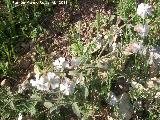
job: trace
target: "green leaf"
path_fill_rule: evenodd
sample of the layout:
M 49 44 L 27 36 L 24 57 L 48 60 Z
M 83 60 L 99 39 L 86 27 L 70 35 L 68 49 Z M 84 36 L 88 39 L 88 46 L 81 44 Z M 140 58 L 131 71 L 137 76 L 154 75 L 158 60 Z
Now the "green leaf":
M 87 87 L 85 85 L 84 95 L 86 100 L 87 96 L 88 98 L 89 92 L 89 91 Z
M 102 94 L 107 94 L 109 90 L 109 86 L 107 85 L 101 87 Z
M 15 109 L 15 106 L 12 100 L 10 103 L 10 107 L 13 109 Z
M 75 101 L 72 105 L 72 109 L 75 114 L 80 118 L 81 118 L 81 112 L 76 102 Z
M 50 102 L 44 102 L 44 106 L 49 109 L 49 108 L 53 107 L 53 104 Z
M 51 107 L 49 111 L 51 112 L 49 113 L 51 113 L 58 108 L 56 107 L 58 106 L 53 106 L 55 107 Z
M 79 75 L 79 73 L 75 70 L 71 71 L 69 71 L 68 75 L 75 76 Z
M 31 100 L 32 99 L 40 101 L 42 100 L 41 96 L 37 95 L 38 94 L 34 94 L 31 96 Z
M 76 56 L 81 56 L 83 53 L 83 46 L 82 42 L 78 41 L 77 43 L 73 43 L 70 48 L 71 48 L 71 53 Z
M 36 110 L 35 107 L 32 107 L 30 110 L 30 112 L 32 116 L 36 114 Z
M 111 15 L 109 22 L 110 20 L 110 22 L 114 20 L 115 19 L 115 15 Z

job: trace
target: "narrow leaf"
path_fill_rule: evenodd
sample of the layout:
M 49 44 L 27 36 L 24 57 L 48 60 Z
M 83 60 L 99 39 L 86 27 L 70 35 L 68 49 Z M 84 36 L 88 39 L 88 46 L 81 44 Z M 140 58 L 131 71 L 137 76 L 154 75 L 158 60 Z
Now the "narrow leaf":
M 44 102 L 44 106 L 49 109 L 50 108 L 54 105 L 50 102 Z
M 80 118 L 81 118 L 81 113 L 79 108 L 76 102 L 75 101 L 72 105 L 72 109 L 75 114 Z

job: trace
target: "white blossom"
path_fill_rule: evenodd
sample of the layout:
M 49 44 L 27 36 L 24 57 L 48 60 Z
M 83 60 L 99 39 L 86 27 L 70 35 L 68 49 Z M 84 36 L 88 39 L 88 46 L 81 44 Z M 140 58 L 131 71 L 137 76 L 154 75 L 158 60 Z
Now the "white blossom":
M 60 81 L 59 77 L 54 73 L 52 72 L 48 72 L 46 76 L 41 76 L 40 78 L 32 79 L 31 78 L 30 82 L 32 85 L 33 86 L 37 88 L 39 90 L 45 91 L 49 91 L 51 88 L 53 90 L 59 87 Z
M 32 79 L 31 78 L 30 82 L 32 86 L 36 87 L 38 83 L 38 80 Z
M 141 52 L 143 49 L 144 48 L 142 44 L 140 43 L 134 42 L 136 43 L 132 43 L 127 46 L 124 51 L 124 54 L 129 55 L 129 54 Z
M 38 90 L 47 91 L 49 90 L 49 88 L 47 80 L 42 76 L 38 79 L 31 79 L 30 82 L 32 85 L 33 86 L 37 88 Z
M 57 70 L 63 70 L 64 68 L 68 68 L 69 66 L 68 60 L 67 62 L 65 59 L 66 58 L 61 57 L 59 58 L 53 62 L 53 64 Z
M 48 72 L 47 75 L 49 83 L 50 83 L 51 89 L 55 89 L 59 87 L 60 81 L 59 77 L 54 73 L 52 72 Z
M 74 91 L 75 85 L 76 84 L 72 82 L 67 78 L 66 77 L 60 85 L 60 91 L 65 95 L 69 95 L 73 93 Z
M 142 25 L 143 24 L 139 24 L 135 26 L 134 29 L 137 33 L 138 31 L 138 34 L 142 37 L 143 37 L 147 36 L 149 31 L 149 27 L 148 24 Z
M 22 120 L 22 114 L 20 112 L 18 115 L 18 120 Z
M 151 12 L 152 10 L 150 5 L 144 3 L 140 3 L 142 4 L 139 4 L 137 10 L 137 14 L 143 18 L 144 19 L 148 16 L 146 15 L 151 15 Z

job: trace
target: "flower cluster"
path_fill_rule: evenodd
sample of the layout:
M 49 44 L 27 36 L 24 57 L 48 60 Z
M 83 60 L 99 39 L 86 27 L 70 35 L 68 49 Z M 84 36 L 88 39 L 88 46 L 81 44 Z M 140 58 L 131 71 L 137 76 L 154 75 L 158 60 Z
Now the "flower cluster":
M 144 3 L 140 3 L 142 4 L 139 4 L 137 10 L 137 14 L 143 19 L 145 19 L 148 15 L 152 15 L 151 11 L 152 13 L 152 7 L 149 5 Z M 138 31 L 138 34 L 142 37 L 143 37 L 147 36 L 149 31 L 149 27 L 148 24 L 144 23 L 146 24 L 141 25 L 143 24 L 136 25 L 134 29 L 137 33 Z
M 32 85 L 33 86 L 37 88 L 38 90 L 42 90 L 47 91 L 51 89 L 53 90 L 59 87 L 60 79 L 56 74 L 52 72 L 48 72 L 46 76 L 42 76 L 38 78 L 36 76 L 36 79 L 31 79 L 30 82 Z
M 76 85 L 77 84 L 79 83 L 76 81 L 74 82 L 69 79 L 70 78 L 65 77 L 61 78 L 53 72 L 49 72 L 45 75 L 41 76 L 38 74 L 40 74 L 38 70 L 36 76 L 35 74 L 35 79 L 31 79 L 30 81 L 31 85 L 35 87 L 39 90 L 46 91 L 55 90 L 59 88 L 60 91 L 65 95 L 69 95 L 74 92 L 74 89 Z M 59 58 L 53 62 L 53 64 L 56 70 L 63 72 L 64 69 L 69 68 L 73 66 L 74 67 L 80 64 L 80 61 L 77 59 L 73 58 L 71 61 L 71 66 L 70 66 L 68 61 L 65 60 L 65 58 L 61 57 Z
M 69 67 L 69 62 L 64 59 L 66 58 L 61 57 L 59 58 L 53 62 L 54 67 L 55 65 L 56 70 L 60 70 L 63 71 L 64 69 Z
M 66 61 L 64 57 L 61 57 L 57 59 L 53 62 L 53 66 L 54 66 L 56 70 L 60 71 L 64 71 L 62 70 L 67 69 L 78 66 L 80 64 L 80 60 L 77 58 L 72 58 L 70 63 L 70 65 L 68 61 Z

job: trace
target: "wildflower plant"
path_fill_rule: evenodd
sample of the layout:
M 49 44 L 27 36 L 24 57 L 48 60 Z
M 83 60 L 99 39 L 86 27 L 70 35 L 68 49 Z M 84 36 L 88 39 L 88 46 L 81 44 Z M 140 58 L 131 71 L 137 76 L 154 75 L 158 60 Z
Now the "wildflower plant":
M 68 40 L 67 54 L 57 54 L 58 48 L 60 47 L 58 43 L 50 48 L 55 52 L 49 52 L 50 49 L 47 46 L 47 53 L 43 47 L 52 44 L 48 43 L 46 45 L 44 41 L 56 42 L 55 37 L 62 34 L 58 32 L 50 37 L 47 36 L 50 32 L 44 34 L 48 37 L 44 40 L 37 40 L 39 32 L 38 27 L 42 29 L 38 24 L 37 30 L 34 26 L 34 22 L 40 17 L 36 17 L 40 11 L 36 12 L 36 7 L 34 7 L 34 15 L 36 20 L 32 23 L 24 26 L 30 26 L 32 30 L 27 33 L 28 29 L 23 26 L 22 30 L 23 36 L 30 38 L 34 41 L 35 47 L 31 44 L 29 48 L 34 48 L 26 56 L 31 55 L 31 69 L 26 77 L 22 77 L 22 84 L 20 84 L 13 89 L 6 81 L 10 83 L 7 76 L 2 76 L 3 82 L 0 77 L 1 86 L 0 91 L 1 95 L 0 100 L 1 105 L 0 114 L 0 119 L 35 119 L 39 120 L 42 119 L 46 120 L 51 119 L 59 120 L 66 119 L 80 119 L 84 120 L 93 119 L 144 119 L 159 119 L 159 79 L 157 76 L 159 75 L 160 55 L 159 51 L 154 46 L 150 46 L 149 41 L 154 33 L 152 29 L 154 23 L 155 27 L 159 22 L 156 22 L 157 16 L 154 16 L 153 5 L 141 3 L 136 7 L 136 3 L 131 0 L 123 0 L 119 1 L 107 1 L 116 8 L 106 14 L 104 13 L 105 9 L 104 7 L 102 11 L 95 11 L 95 20 L 86 21 L 85 19 L 74 23 L 66 29 L 64 38 Z M 3 52 L 0 52 L 0 57 L 4 55 L 10 62 L 6 62 L 7 70 L 12 60 L 12 54 L 15 51 L 8 52 L 4 47 L 0 46 Z M 78 11 L 81 8 L 75 5 L 77 1 L 73 5 L 71 1 L 72 10 Z M 13 19 L 12 13 L 9 13 L 9 20 Z M 23 20 L 17 16 L 18 20 L 26 21 L 27 17 Z M 17 36 L 12 35 L 11 38 L 16 38 Z M 3 29 L 5 29 L 3 23 L 2 24 Z M 1 62 L 0 66 L 4 66 Z M 76 11 L 72 14 L 75 15 Z M 18 14 L 19 17 L 20 12 Z

